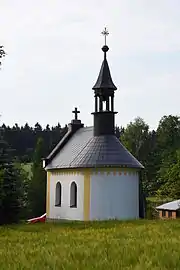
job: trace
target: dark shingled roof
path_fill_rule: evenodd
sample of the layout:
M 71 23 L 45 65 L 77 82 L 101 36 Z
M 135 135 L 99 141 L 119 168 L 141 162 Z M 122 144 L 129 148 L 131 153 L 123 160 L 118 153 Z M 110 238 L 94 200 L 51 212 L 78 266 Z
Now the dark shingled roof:
M 115 167 L 119 166 L 137 168 L 141 168 L 142 166 L 127 150 L 120 142 L 118 138 L 114 135 L 105 135 L 103 136 L 98 136 L 91 138 L 87 144 L 81 151 L 73 161 L 71 162 L 70 167 L 92 167 L 111 166 Z
M 86 128 L 80 128 L 69 140 L 46 167 L 46 169 L 74 168 L 84 168 L 107 167 L 124 167 L 141 169 L 144 168 L 141 163 L 136 160 L 130 153 L 120 142 L 118 138 L 114 135 L 97 136 L 93 136 L 93 127 L 88 127 Z
M 106 89 L 117 90 L 117 88 L 114 84 L 112 80 L 112 78 L 110 72 L 109 66 L 106 57 L 106 52 L 109 48 L 106 46 L 105 46 L 101 49 L 104 50 L 105 50 L 105 55 L 100 71 L 98 78 L 96 83 L 92 89 L 94 90 L 99 89 Z

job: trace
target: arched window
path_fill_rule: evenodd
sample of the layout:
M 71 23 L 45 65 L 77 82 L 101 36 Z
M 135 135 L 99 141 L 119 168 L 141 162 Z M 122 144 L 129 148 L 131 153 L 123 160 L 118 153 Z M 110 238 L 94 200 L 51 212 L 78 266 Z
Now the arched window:
M 59 181 L 56 185 L 55 196 L 55 206 L 61 206 L 61 197 L 62 193 L 61 195 L 62 191 L 62 190 L 60 182 Z
M 74 182 L 71 183 L 70 192 L 70 207 L 75 208 L 77 207 L 77 184 Z

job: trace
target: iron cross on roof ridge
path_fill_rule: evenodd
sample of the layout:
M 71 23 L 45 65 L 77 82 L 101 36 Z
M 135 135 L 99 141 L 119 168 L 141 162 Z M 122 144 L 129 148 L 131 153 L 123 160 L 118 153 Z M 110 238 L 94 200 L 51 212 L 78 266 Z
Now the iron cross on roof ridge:
M 74 111 L 71 112 L 74 113 L 75 117 L 75 120 L 78 120 L 78 113 L 80 113 L 80 110 L 79 112 L 76 106 L 74 110 Z
M 101 33 L 105 38 L 105 46 L 106 44 L 106 38 L 109 34 L 109 33 L 106 27 L 105 27 L 103 31 Z

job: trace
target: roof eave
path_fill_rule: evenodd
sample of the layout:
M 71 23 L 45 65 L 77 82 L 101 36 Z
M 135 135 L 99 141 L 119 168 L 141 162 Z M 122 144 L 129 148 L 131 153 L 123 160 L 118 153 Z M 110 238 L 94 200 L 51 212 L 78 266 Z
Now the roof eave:
M 111 169 L 129 169 L 138 170 L 138 171 L 142 170 L 142 167 L 136 166 L 116 165 L 118 164 L 114 165 L 99 165 L 93 164 L 89 165 L 87 164 L 85 165 L 77 165 L 73 166 L 69 165 L 65 166 L 60 166 L 48 168 L 48 167 L 47 165 L 46 170 L 51 170 L 68 169 L 97 169 L 106 168 L 106 169 L 110 168 L 109 169 L 113 168 Z

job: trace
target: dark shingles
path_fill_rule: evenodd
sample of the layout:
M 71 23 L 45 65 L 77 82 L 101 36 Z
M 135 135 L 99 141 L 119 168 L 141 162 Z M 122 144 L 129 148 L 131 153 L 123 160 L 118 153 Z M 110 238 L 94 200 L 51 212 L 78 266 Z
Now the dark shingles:
M 82 150 L 74 159 L 69 165 L 71 166 L 69 167 L 89 167 L 110 166 L 123 166 L 135 168 L 143 168 L 143 167 L 127 150 L 120 142 L 116 136 L 112 135 L 107 135 L 103 136 L 93 137 Z
M 47 169 L 60 168 L 82 168 L 105 167 L 111 166 L 114 167 L 144 168 L 127 150 L 120 142 L 116 136 L 112 135 L 99 136 L 95 137 L 93 135 L 93 130 L 92 126 L 87 128 L 82 128 L 76 132 L 63 148 L 52 161 L 47 167 Z
M 106 54 L 109 49 L 108 46 L 104 45 L 102 49 L 104 53 L 104 58 L 100 71 L 98 78 L 93 88 L 93 90 L 97 90 L 108 89 L 115 90 L 117 89 L 112 80 L 112 78 L 110 72 L 109 66 L 107 61 Z

